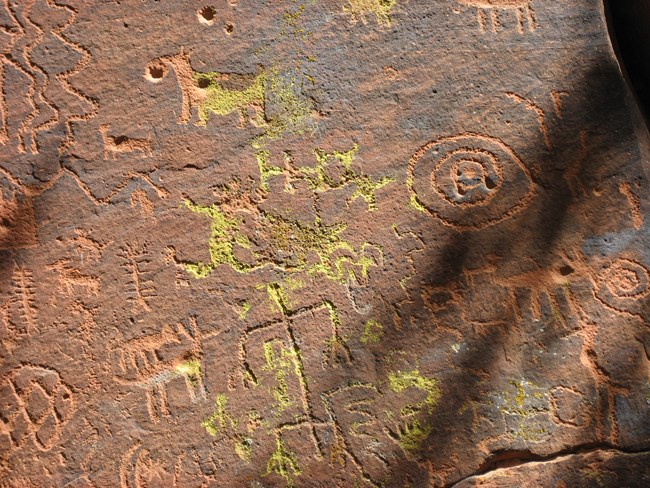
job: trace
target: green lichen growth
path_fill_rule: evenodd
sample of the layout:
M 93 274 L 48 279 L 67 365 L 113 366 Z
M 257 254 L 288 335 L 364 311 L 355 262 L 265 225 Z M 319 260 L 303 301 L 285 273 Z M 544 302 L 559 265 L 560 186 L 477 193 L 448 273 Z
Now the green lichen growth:
M 310 274 L 322 273 L 329 279 L 343 283 L 350 281 L 357 281 L 361 278 L 367 278 L 369 268 L 376 265 L 375 261 L 365 254 L 366 250 L 375 247 L 368 244 L 361 245 L 361 251 L 356 251 L 352 244 L 343 239 L 341 235 L 348 226 L 344 223 L 326 225 L 317 217 L 312 225 L 303 224 L 272 215 L 267 215 L 268 244 L 272 251 L 274 256 L 286 256 L 285 271 L 306 271 Z M 310 257 L 314 253 L 318 258 L 318 262 L 310 263 Z
M 290 301 L 287 292 L 281 284 L 276 282 L 274 282 L 267 285 L 266 288 L 267 294 L 272 307 L 274 309 L 284 314 L 290 309 Z
M 546 412 L 549 409 L 544 405 L 547 400 L 547 395 L 540 388 L 525 380 L 511 380 L 509 383 L 513 386 L 515 390 L 514 394 L 510 392 L 505 392 L 499 409 L 504 416 L 513 420 L 515 425 L 512 435 L 527 441 L 538 441 L 546 433 L 546 429 L 535 419 L 540 413 Z
M 397 4 L 397 0 L 349 0 L 349 5 L 344 7 L 344 11 L 352 15 L 354 19 L 361 19 L 365 24 L 365 16 L 368 14 L 375 14 L 378 24 L 390 25 L 391 21 L 390 13 L 393 8 Z
M 301 135 L 313 130 L 314 126 L 312 115 L 314 108 L 313 100 L 305 94 L 305 83 L 309 78 L 297 67 L 289 69 L 272 68 L 268 70 L 266 116 L 268 127 L 266 131 L 252 141 L 252 147 L 261 148 L 267 143 L 280 138 L 287 134 Z
M 383 325 L 378 321 L 374 319 L 370 319 L 365 323 L 363 332 L 361 336 L 360 341 L 365 344 L 375 344 L 380 342 L 384 334 Z
M 399 430 L 398 441 L 402 449 L 406 452 L 413 453 L 420 450 L 424 441 L 428 438 L 434 428 L 429 425 L 424 425 L 417 419 L 407 423 Z
M 240 320 L 245 320 L 247 316 L 251 309 L 251 305 L 248 301 L 244 301 L 242 305 L 242 309 L 239 315 Z
M 241 223 L 238 219 L 230 218 L 215 204 L 208 206 L 197 205 L 186 199 L 185 204 L 192 212 L 212 218 L 209 242 L 210 264 L 199 262 L 185 265 L 186 270 L 197 278 L 206 278 L 214 269 L 223 264 L 229 264 L 236 272 L 247 273 L 253 270 L 252 266 L 242 262 L 233 254 L 236 245 L 246 248 L 250 248 L 250 241 L 240 230 Z
M 353 167 L 353 163 L 359 148 L 356 144 L 349 151 L 326 151 L 318 148 L 314 150 L 317 164 L 313 167 L 303 166 L 296 169 L 299 176 L 294 175 L 293 179 L 302 178 L 308 181 L 310 189 L 320 192 L 342 188 L 348 185 L 356 185 L 355 190 L 349 198 L 347 204 L 359 198 L 363 199 L 368 206 L 369 211 L 377 210 L 376 197 L 376 192 L 395 180 L 390 177 L 383 177 L 376 181 L 369 176 L 358 172 Z M 329 175 L 329 169 L 332 162 L 340 164 L 343 168 L 343 172 L 336 180 Z
M 241 460 L 247 463 L 250 463 L 252 456 L 252 452 L 253 442 L 251 438 L 247 437 L 239 437 L 235 442 L 234 448 L 236 453 Z
M 272 454 L 267 463 L 266 470 L 263 476 L 267 476 L 272 473 L 276 473 L 286 480 L 287 487 L 293 487 L 294 483 L 293 478 L 301 475 L 302 471 L 298 463 L 297 456 L 293 453 L 286 450 L 281 439 L 278 437 L 276 444 L 276 449 Z
M 195 384 L 202 379 L 201 364 L 198 359 L 190 359 L 176 366 L 175 370 L 179 374 L 185 376 L 192 385 L 196 385 Z
M 414 176 L 410 170 L 406 180 L 407 187 L 410 195 L 409 205 L 416 210 L 421 212 L 428 213 L 427 209 L 424 206 L 418 199 L 413 186 L 414 184 Z
M 215 436 L 220 432 L 228 428 L 235 429 L 237 426 L 237 422 L 227 410 L 227 397 L 223 394 L 218 394 L 215 399 L 215 411 L 211 414 L 209 418 L 202 422 L 201 424 L 211 436 Z
M 186 270 L 196 278 L 204 278 L 221 265 L 228 265 L 240 273 L 248 273 L 269 266 L 274 266 L 286 272 L 298 272 L 305 271 L 311 274 L 321 273 L 331 280 L 343 283 L 367 278 L 369 269 L 378 264 L 366 253 L 371 249 L 382 252 L 375 246 L 365 242 L 357 252 L 352 244 L 343 239 L 341 235 L 348 226 L 344 223 L 327 226 L 318 217 L 312 225 L 294 222 L 279 216 L 263 213 L 263 220 L 260 226 L 260 234 L 267 234 L 263 240 L 267 248 L 266 257 L 254 254 L 255 262 L 251 264 L 242 261 L 234 255 L 236 247 L 249 250 L 252 246 L 247 236 L 240 229 L 242 223 L 239 218 L 228 216 L 218 205 L 202 206 L 186 200 L 185 205 L 195 213 L 211 218 L 209 243 L 210 261 L 185 264 Z M 319 258 L 316 262 L 311 258 L 314 254 Z
M 256 151 L 256 160 L 257 160 L 260 173 L 260 186 L 263 190 L 267 191 L 269 190 L 268 181 L 272 176 L 278 176 L 283 174 L 282 168 L 270 165 L 268 164 L 269 151 Z
M 200 125 L 205 125 L 207 122 L 211 113 L 222 116 L 238 111 L 243 119 L 247 118 L 247 112 L 248 107 L 256 106 L 264 110 L 265 100 L 265 89 L 267 82 L 267 75 L 265 70 L 253 79 L 251 85 L 244 89 L 240 90 L 232 90 L 223 88 L 219 80 L 224 75 L 216 72 L 209 72 L 205 73 L 197 72 L 193 73 L 194 81 L 197 85 L 205 90 L 206 94 L 205 99 L 200 103 L 198 111 Z
M 263 369 L 266 371 L 273 372 L 276 384 L 268 390 L 275 401 L 275 406 L 279 414 L 291 406 L 293 402 L 289 394 L 288 380 L 291 373 L 295 374 L 302 387 L 305 387 L 305 376 L 299 351 L 293 348 L 286 348 L 280 344 L 279 355 L 275 353 L 274 344 L 278 341 L 270 341 L 265 343 L 263 347 L 266 364 Z
M 422 376 L 417 369 L 409 372 L 391 372 L 388 377 L 390 390 L 399 393 L 410 388 L 416 388 L 426 393 L 425 399 L 414 406 L 409 405 L 403 408 L 403 414 L 410 415 L 418 412 L 424 408 L 430 413 L 436 405 L 441 397 L 441 393 L 436 379 Z

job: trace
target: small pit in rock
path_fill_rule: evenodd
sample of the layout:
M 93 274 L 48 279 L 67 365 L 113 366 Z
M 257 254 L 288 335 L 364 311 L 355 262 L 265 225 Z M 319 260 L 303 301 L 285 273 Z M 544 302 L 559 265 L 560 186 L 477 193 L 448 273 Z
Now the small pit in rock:
M 207 25 L 213 25 L 215 21 L 216 15 L 216 9 L 211 6 L 207 6 L 197 12 L 197 16 L 199 21 L 200 22 Z

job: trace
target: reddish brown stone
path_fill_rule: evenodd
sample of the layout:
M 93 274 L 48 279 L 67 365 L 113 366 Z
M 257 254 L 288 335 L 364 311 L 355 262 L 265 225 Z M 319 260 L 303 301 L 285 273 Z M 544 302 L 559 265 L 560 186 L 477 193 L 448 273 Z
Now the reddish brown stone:
M 650 439 L 650 247 L 648 243 L 647 136 L 610 45 L 600 0 L 562 2 L 469 0 L 190 1 L 3 0 L 0 4 L 0 453 L 0 487 L 80 487 L 463 486 L 648 487 Z

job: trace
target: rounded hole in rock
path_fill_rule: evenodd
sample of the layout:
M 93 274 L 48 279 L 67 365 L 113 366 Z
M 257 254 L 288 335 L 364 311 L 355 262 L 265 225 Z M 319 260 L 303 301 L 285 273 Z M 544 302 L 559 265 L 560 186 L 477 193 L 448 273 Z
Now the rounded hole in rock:
M 573 273 L 575 271 L 574 270 L 571 266 L 567 265 L 565 265 L 561 267 L 560 266 L 559 271 L 562 276 L 567 276 Z
M 225 32 L 228 34 L 232 34 L 234 30 L 234 25 L 232 24 L 226 24 L 225 28 Z
M 485 180 L 485 185 L 487 189 L 491 190 L 497 187 L 496 183 L 492 178 L 488 177 L 486 177 Z
M 210 25 L 214 23 L 216 15 L 216 9 L 211 6 L 207 6 L 202 9 L 198 11 L 197 15 L 200 22 Z
M 147 69 L 145 76 L 149 81 L 153 82 L 157 82 L 161 81 L 165 74 L 165 70 L 163 66 L 159 65 L 150 65 Z

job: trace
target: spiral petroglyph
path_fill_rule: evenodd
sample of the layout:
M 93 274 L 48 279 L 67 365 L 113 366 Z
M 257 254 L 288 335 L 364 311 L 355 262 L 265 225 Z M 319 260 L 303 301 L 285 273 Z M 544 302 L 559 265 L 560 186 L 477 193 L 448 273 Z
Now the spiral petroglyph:
M 617 259 L 602 270 L 597 279 L 595 294 L 596 298 L 608 308 L 623 313 L 638 315 L 641 310 L 641 303 L 650 293 L 649 281 L 650 281 L 648 269 L 643 265 L 635 261 L 627 259 Z
M 420 149 L 410 160 L 407 183 L 414 205 L 451 226 L 478 229 L 493 225 L 517 214 L 530 203 L 535 194 L 529 172 L 515 152 L 501 141 L 493 137 L 468 133 L 432 141 Z

